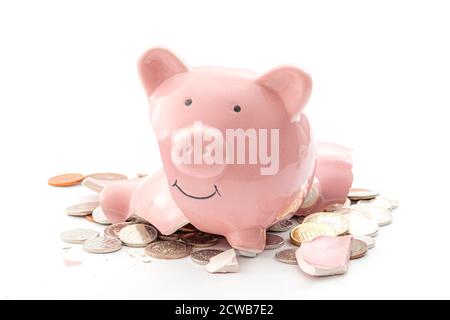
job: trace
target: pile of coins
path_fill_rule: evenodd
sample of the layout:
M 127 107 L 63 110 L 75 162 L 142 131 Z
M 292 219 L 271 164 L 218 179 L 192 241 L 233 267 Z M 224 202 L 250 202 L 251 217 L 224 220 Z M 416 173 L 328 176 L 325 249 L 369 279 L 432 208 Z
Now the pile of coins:
M 193 262 L 200 265 L 206 265 L 206 269 L 211 272 L 238 272 L 238 263 L 234 249 L 225 250 L 217 247 L 219 240 L 226 241 L 222 236 L 205 233 L 198 230 L 191 224 L 185 225 L 173 234 L 169 235 L 160 234 L 157 229 L 144 219 L 136 216 L 131 217 L 125 222 L 111 224 L 102 212 L 98 202 L 88 202 L 69 206 L 66 210 L 67 215 L 83 217 L 94 223 L 106 225 L 102 236 L 95 230 L 81 228 L 66 231 L 61 234 L 61 239 L 67 243 L 76 244 L 81 244 L 84 251 L 91 253 L 102 254 L 119 251 L 123 246 L 135 248 L 143 248 L 146 256 L 157 259 L 178 259 L 190 256 Z M 351 189 L 346 203 L 329 205 L 324 211 L 277 222 L 267 230 L 265 250 L 274 250 L 288 244 L 292 247 L 276 252 L 274 256 L 277 261 L 302 267 L 297 258 L 296 253 L 301 245 L 324 236 L 333 237 L 352 236 L 350 250 L 350 259 L 357 259 L 363 257 L 375 244 L 373 237 L 377 235 L 379 228 L 392 222 L 392 211 L 399 205 L 396 201 L 388 198 L 380 197 L 378 193 L 367 189 Z M 92 190 L 99 191 L 98 186 L 83 182 L 83 175 L 75 174 L 54 177 L 49 180 L 49 184 L 55 186 L 69 186 L 81 183 Z M 111 180 L 128 179 L 124 175 L 109 173 L 100 173 L 87 176 L 100 180 Z M 290 243 L 277 233 L 289 232 Z M 242 256 L 253 256 L 248 253 L 238 252 Z

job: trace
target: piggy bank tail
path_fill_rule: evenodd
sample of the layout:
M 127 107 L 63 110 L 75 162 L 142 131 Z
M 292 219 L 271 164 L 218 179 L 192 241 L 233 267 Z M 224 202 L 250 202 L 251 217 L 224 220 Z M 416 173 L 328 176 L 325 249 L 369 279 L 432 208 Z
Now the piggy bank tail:
M 353 181 L 352 164 L 351 150 L 347 148 L 331 143 L 318 143 L 317 148 L 317 155 L 315 175 L 310 189 L 307 196 L 300 209 L 298 210 L 297 215 L 307 215 L 311 213 L 323 211 L 331 205 L 340 204 L 344 204 L 347 200 L 348 194 Z

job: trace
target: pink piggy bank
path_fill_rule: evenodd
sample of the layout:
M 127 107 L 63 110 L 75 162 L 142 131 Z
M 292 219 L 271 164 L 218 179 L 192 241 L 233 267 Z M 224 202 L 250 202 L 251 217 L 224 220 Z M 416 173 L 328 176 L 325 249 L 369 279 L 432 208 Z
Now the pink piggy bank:
M 189 222 L 201 231 L 225 236 L 232 247 L 251 255 L 264 250 L 266 229 L 278 221 L 289 218 L 296 214 L 306 214 L 320 210 L 333 203 L 344 203 L 352 182 L 351 160 L 347 149 L 331 144 L 315 144 L 308 120 L 302 112 L 311 94 L 312 81 L 308 74 L 293 66 L 282 66 L 260 75 L 247 71 L 214 67 L 191 68 L 175 55 L 166 49 L 156 48 L 147 51 L 139 61 L 139 73 L 149 100 L 151 120 L 159 145 L 163 169 L 146 178 L 108 184 L 101 192 L 101 205 L 107 217 L 113 222 L 123 221 L 134 214 L 142 217 L 157 227 L 161 233 L 170 234 Z

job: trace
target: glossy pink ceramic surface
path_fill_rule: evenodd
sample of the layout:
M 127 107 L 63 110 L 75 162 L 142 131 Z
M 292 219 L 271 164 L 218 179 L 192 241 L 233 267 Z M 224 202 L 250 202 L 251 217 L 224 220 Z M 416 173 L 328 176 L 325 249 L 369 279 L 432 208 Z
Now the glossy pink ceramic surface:
M 345 201 L 351 182 L 351 163 L 348 158 L 348 151 L 333 145 L 322 145 L 323 151 L 317 150 L 308 121 L 302 111 L 310 95 L 312 82 L 309 75 L 294 66 L 283 66 L 259 75 L 247 71 L 214 67 L 202 68 L 191 68 L 168 50 L 158 48 L 147 51 L 139 61 L 139 73 L 149 100 L 151 120 L 159 144 L 164 170 L 133 184 L 116 183 L 103 189 L 101 199 L 101 205 L 107 217 L 113 221 L 123 220 L 131 214 L 138 214 L 152 223 L 164 234 L 170 233 L 189 221 L 201 231 L 224 235 L 232 246 L 243 251 L 256 253 L 262 251 L 265 245 L 265 229 L 277 221 L 292 216 L 300 207 L 314 180 L 314 175 L 317 170 L 316 183 L 321 192 L 313 208 L 319 208 L 332 201 Z M 269 174 L 262 174 L 261 167 L 267 168 L 266 164 L 214 163 L 175 163 L 172 158 L 174 150 L 197 134 L 203 137 L 225 137 L 227 129 L 255 129 L 278 130 L 279 156 L 278 167 Z M 207 155 L 211 151 L 205 143 L 202 153 Z M 269 139 L 268 149 L 270 152 L 273 141 Z M 194 125 L 199 122 L 203 125 L 199 128 Z M 238 153 L 236 144 L 233 150 Z M 246 159 L 250 157 L 247 150 Z

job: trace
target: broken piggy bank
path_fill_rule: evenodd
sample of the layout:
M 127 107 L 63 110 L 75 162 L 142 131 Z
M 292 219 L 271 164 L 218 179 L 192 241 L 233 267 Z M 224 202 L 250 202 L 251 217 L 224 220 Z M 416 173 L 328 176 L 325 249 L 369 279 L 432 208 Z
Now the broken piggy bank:
M 189 222 L 201 231 L 225 236 L 232 247 L 242 252 L 254 254 L 264 250 L 266 229 L 278 221 L 300 214 L 316 212 L 331 204 L 345 202 L 352 180 L 350 155 L 348 149 L 332 144 L 316 144 L 308 121 L 303 110 L 310 96 L 312 85 L 311 77 L 299 68 L 292 66 L 282 66 L 260 75 L 242 70 L 213 67 L 191 68 L 173 53 L 165 49 L 156 48 L 147 51 L 139 61 L 139 73 L 149 101 L 151 120 L 159 145 L 163 168 L 151 175 L 144 178 L 120 182 L 105 183 L 100 196 L 100 203 L 105 214 L 111 222 L 124 221 L 132 215 L 137 215 L 149 221 L 164 234 L 170 234 Z

